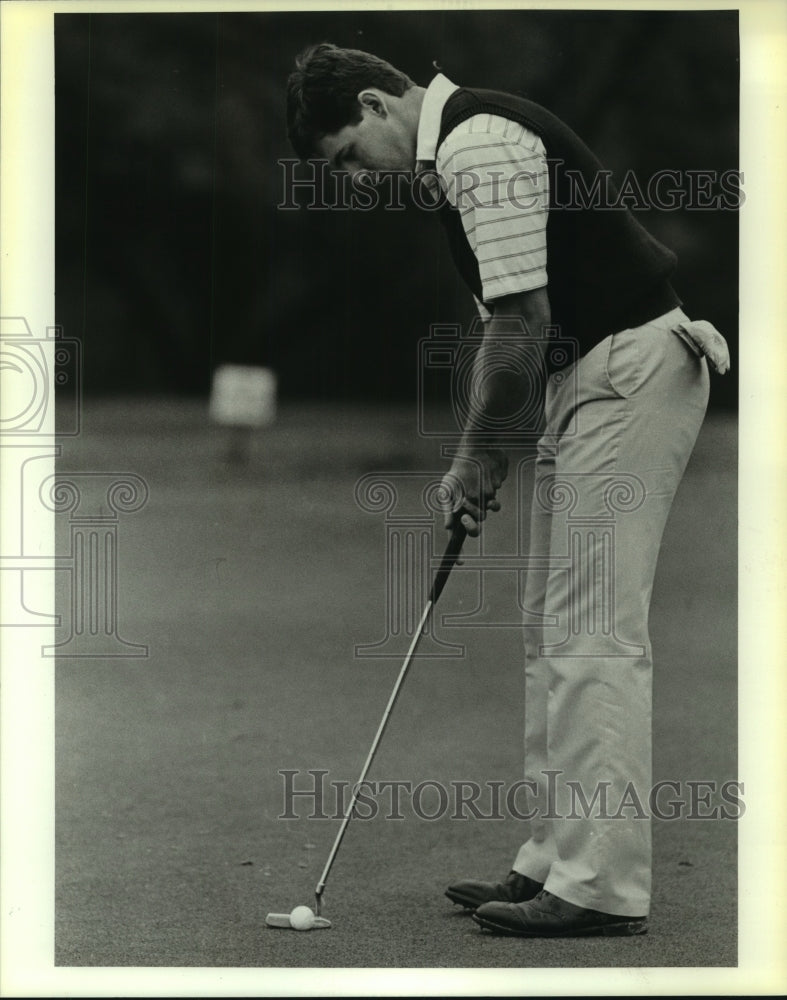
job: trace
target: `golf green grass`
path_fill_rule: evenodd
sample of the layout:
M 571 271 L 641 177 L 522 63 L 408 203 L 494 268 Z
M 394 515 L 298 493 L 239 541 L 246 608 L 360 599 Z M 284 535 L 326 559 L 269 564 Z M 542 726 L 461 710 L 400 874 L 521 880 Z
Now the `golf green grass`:
M 314 889 L 339 826 L 335 819 L 308 819 L 309 802 L 296 802 L 297 818 L 283 820 L 283 770 L 329 772 L 325 781 L 356 781 L 408 645 L 405 633 L 391 642 L 401 658 L 357 657 L 354 648 L 386 637 L 386 516 L 359 508 L 353 487 L 366 472 L 396 473 L 403 515 L 421 515 L 418 471 L 440 473 L 436 443 L 416 437 L 413 407 L 285 405 L 276 426 L 255 436 L 246 466 L 227 464 L 222 430 L 207 426 L 206 407 L 197 401 L 86 401 L 83 434 L 65 445 L 60 471 L 130 471 L 146 479 L 151 494 L 145 508 L 118 521 L 118 619 L 121 638 L 150 646 L 147 659 L 62 659 L 57 666 L 56 964 L 64 966 L 341 967 L 460 968 L 732 966 L 736 964 L 736 823 L 685 819 L 654 822 L 654 885 L 650 934 L 632 939 L 520 940 L 487 935 L 442 895 L 448 881 L 468 876 L 497 879 L 505 874 L 527 827 L 516 819 L 421 818 L 405 805 L 402 819 L 354 819 L 330 875 L 322 907 L 333 928 L 304 934 L 264 927 L 265 913 L 314 903 Z M 716 414 L 707 419 L 666 528 L 650 614 L 654 656 L 654 779 L 727 782 L 736 775 L 736 436 L 733 418 Z M 369 777 L 377 781 L 515 783 L 521 776 L 523 673 L 515 572 L 494 572 L 485 579 L 485 616 L 510 627 L 438 625 L 440 638 L 465 648 L 462 657 L 416 658 Z M 441 615 L 470 613 L 478 600 L 478 575 L 460 568 L 449 581 L 438 609 Z M 485 552 L 506 552 L 516 534 L 511 480 L 484 536 Z

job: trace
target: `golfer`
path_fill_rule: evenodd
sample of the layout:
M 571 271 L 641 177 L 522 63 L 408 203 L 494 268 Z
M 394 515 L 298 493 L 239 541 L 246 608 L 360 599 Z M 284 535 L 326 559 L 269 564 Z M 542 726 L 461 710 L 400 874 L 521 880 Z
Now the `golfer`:
M 426 89 L 372 54 L 321 43 L 302 53 L 288 82 L 288 133 L 300 158 L 320 157 L 352 175 L 398 170 L 414 174 L 438 206 L 457 268 L 474 295 L 484 322 L 462 441 L 444 481 L 455 499 L 446 526 L 458 520 L 475 537 L 488 511 L 501 509 L 498 492 L 507 475 L 506 447 L 514 418 L 534 401 L 543 408 L 530 519 L 529 554 L 547 568 L 528 572 L 525 595 L 525 770 L 530 836 L 515 853 L 510 874 L 501 883 L 463 880 L 448 887 L 448 898 L 474 910 L 474 919 L 487 931 L 527 937 L 589 934 L 626 935 L 646 932 L 651 894 L 651 763 L 652 661 L 647 618 L 660 541 L 671 505 L 704 418 L 709 393 L 708 359 L 719 372 L 729 367 L 725 341 L 709 323 L 690 321 L 671 282 L 677 257 L 645 230 L 619 200 L 601 164 L 570 128 L 547 110 L 521 96 L 460 87 L 439 72 Z

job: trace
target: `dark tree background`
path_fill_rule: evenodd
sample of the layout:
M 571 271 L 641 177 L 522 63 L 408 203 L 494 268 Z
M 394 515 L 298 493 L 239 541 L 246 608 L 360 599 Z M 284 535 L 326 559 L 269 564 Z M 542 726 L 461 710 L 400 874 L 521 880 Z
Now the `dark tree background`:
M 284 83 L 299 50 L 321 39 L 372 51 L 399 66 L 421 85 L 430 81 L 435 60 L 454 82 L 519 92 L 551 108 L 578 132 L 619 180 L 629 168 L 644 182 L 659 169 L 731 171 L 738 165 L 738 12 L 555 11 L 345 12 L 56 15 L 57 322 L 82 342 L 87 393 L 206 393 L 216 364 L 231 361 L 272 365 L 279 371 L 283 393 L 288 396 L 415 398 L 417 344 L 433 322 L 469 322 L 473 301 L 453 273 L 438 220 L 422 211 L 281 211 L 283 172 L 277 161 L 294 156 L 285 138 Z M 690 315 L 711 320 L 726 334 L 736 355 L 738 303 L 738 221 L 736 211 L 642 211 L 643 224 L 679 254 L 675 284 Z M 716 382 L 715 404 L 735 405 L 735 378 Z

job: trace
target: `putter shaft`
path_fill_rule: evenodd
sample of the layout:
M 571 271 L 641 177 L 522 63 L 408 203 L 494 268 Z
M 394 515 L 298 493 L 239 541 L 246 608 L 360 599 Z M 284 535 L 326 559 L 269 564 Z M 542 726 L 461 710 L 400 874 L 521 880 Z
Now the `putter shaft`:
M 315 891 L 315 910 L 318 917 L 321 912 L 321 901 L 328 876 L 354 811 L 362 787 L 379 745 L 412 660 L 435 605 L 459 556 L 466 534 L 465 530 L 458 521 L 454 528 L 432 585 L 428 600 L 390 696 L 348 807 Z

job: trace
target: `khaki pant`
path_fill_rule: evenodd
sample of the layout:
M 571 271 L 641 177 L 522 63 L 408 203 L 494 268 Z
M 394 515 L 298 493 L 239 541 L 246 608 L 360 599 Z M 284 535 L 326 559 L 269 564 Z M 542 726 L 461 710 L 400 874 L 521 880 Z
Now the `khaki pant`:
M 530 555 L 549 555 L 549 570 L 529 573 L 524 600 L 527 611 L 525 629 L 525 777 L 531 788 L 531 837 L 520 849 L 513 866 L 568 902 L 610 913 L 644 917 L 650 908 L 651 842 L 648 798 L 651 788 L 652 657 L 648 633 L 648 613 L 660 542 L 671 504 L 696 440 L 707 406 L 709 383 L 706 361 L 697 359 L 671 328 L 688 318 L 678 308 L 641 327 L 616 333 L 599 344 L 567 372 L 550 377 L 546 400 L 546 432 L 539 444 L 531 522 Z

